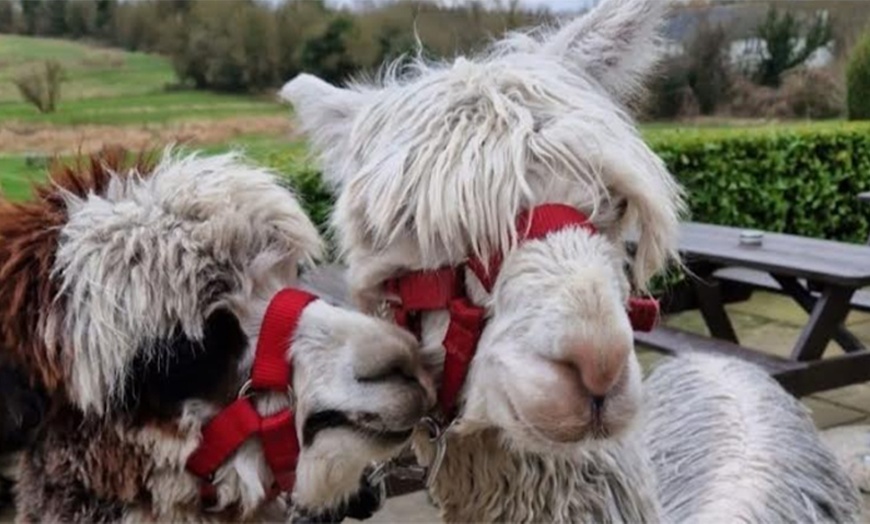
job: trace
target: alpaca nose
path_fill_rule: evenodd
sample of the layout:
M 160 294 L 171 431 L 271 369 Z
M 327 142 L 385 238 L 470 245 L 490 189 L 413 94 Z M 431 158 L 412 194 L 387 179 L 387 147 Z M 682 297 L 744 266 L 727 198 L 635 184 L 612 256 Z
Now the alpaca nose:
M 593 400 L 598 399 L 597 407 L 603 407 L 604 401 L 608 394 L 620 380 L 631 350 L 630 348 L 619 345 L 613 347 L 591 348 L 585 348 L 574 353 L 572 360 L 579 373 L 582 384 Z

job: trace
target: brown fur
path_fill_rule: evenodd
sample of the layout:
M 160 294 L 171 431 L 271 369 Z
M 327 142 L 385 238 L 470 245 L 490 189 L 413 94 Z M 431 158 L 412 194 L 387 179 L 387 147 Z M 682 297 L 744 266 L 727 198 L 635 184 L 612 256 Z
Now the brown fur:
M 67 219 L 66 205 L 63 194 L 67 192 L 79 196 L 104 192 L 113 172 L 128 164 L 126 151 L 114 146 L 73 165 L 64 166 L 57 162 L 50 175 L 49 182 L 34 187 L 34 196 L 30 201 L 19 203 L 0 198 L 0 309 L 0 348 L 5 348 L 16 363 L 31 373 L 31 380 L 42 384 L 49 393 L 55 392 L 63 382 L 63 370 L 67 365 L 59 340 L 47 345 L 43 335 L 43 328 L 53 308 L 62 308 L 62 301 L 57 301 L 57 283 L 50 276 L 54 264 L 59 232 Z M 134 163 L 142 174 L 147 174 L 151 163 L 141 154 Z
M 76 420 L 75 410 L 70 407 L 62 389 L 64 368 L 69 365 L 71 350 L 64 350 L 60 340 L 46 341 L 44 329 L 49 314 L 62 314 L 63 306 L 56 281 L 51 278 L 60 229 L 68 219 L 64 192 L 82 197 L 90 193 L 103 194 L 114 171 L 123 174 L 122 168 L 134 165 L 142 175 L 148 175 L 152 163 L 143 155 L 132 159 L 123 148 L 111 147 L 71 165 L 54 164 L 47 183 L 36 185 L 30 201 L 18 203 L 0 197 L 0 359 L 3 400 L 0 411 L 1 453 L 31 445 L 18 494 L 20 507 L 27 509 L 20 518 L 33 521 L 66 520 L 75 515 L 77 521 L 115 520 L 120 501 L 95 506 L 85 503 L 96 495 L 101 500 L 127 499 L 138 491 L 136 484 L 143 473 L 141 460 L 119 441 L 115 432 L 106 427 L 101 431 L 95 421 Z M 43 403 L 47 400 L 52 404 L 54 412 L 47 424 L 41 421 Z M 35 438 L 31 432 L 41 422 L 42 430 Z
M 75 408 L 63 408 L 49 416 L 47 423 L 23 461 L 18 490 L 18 508 L 23 520 L 32 522 L 61 521 L 92 522 L 121 520 L 123 505 L 135 502 L 139 493 L 147 493 L 144 484 L 150 462 L 146 450 L 138 449 L 120 438 L 119 433 L 106 425 L 104 420 L 84 416 Z

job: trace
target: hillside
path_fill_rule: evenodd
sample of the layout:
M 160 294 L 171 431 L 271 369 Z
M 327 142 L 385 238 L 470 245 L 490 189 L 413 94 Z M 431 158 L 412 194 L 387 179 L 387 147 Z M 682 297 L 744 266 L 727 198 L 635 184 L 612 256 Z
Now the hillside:
M 176 80 L 169 59 L 157 55 L 127 52 L 83 43 L 55 39 L 0 35 L 0 194 L 17 198 L 27 196 L 32 181 L 43 178 L 47 163 L 55 156 L 66 157 L 75 153 L 95 151 L 107 144 L 121 144 L 131 149 L 159 148 L 174 142 L 216 150 L 237 146 L 248 149 L 260 159 L 270 151 L 282 151 L 289 146 L 290 121 L 288 108 L 278 104 L 274 96 L 229 95 L 200 91 L 166 89 Z M 68 75 L 56 113 L 42 114 L 22 100 L 11 80 L 28 69 L 41 67 L 47 59 L 59 60 Z
M 230 116 L 274 113 L 278 107 L 271 97 L 259 99 L 248 96 L 235 96 L 196 91 L 173 91 L 167 89 L 176 79 L 168 59 L 157 55 L 129 52 L 65 40 L 6 35 L 0 36 L 0 125 L 12 122 L 66 125 L 97 124 L 144 124 L 207 118 L 221 118 Z M 67 79 L 62 88 L 61 102 L 57 113 L 43 116 L 31 106 L 23 102 L 11 80 L 24 71 L 41 67 L 44 60 L 57 60 L 65 68 Z
M 168 61 L 163 57 L 141 53 L 132 53 L 65 40 L 7 35 L 0 35 L 0 89 L 0 102 L 19 101 L 19 96 L 15 87 L 9 80 L 44 60 L 52 59 L 61 62 L 66 70 L 69 79 L 64 91 L 64 99 L 69 100 L 152 93 L 162 91 L 164 86 L 174 80 L 174 74 Z

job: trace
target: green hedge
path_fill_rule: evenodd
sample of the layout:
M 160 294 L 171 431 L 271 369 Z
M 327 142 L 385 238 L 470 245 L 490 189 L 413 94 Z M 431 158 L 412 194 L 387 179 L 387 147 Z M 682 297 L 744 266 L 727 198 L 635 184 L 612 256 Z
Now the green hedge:
M 866 239 L 870 222 L 870 205 L 860 203 L 856 197 L 859 192 L 870 190 L 870 124 L 849 124 L 837 123 L 765 130 L 746 130 L 734 129 L 684 133 L 676 132 L 649 133 L 649 141 L 687 191 L 692 220 L 703 222 L 761 229 L 843 241 L 862 242 Z
M 859 192 L 870 191 L 870 123 L 835 123 L 767 128 L 747 128 L 699 129 L 684 131 L 672 129 L 648 129 L 645 137 L 687 190 L 691 220 L 855 242 L 864 242 L 870 229 L 870 205 L 860 203 L 856 197 Z M 294 152 L 275 152 L 263 158 L 267 164 L 289 175 L 307 210 L 324 231 L 333 200 L 320 180 L 318 173 L 298 150 Z

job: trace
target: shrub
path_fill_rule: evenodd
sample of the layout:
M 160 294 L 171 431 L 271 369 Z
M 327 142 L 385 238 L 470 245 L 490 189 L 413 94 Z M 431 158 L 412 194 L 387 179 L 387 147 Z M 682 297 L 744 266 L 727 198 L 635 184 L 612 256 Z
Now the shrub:
M 870 190 L 870 124 L 851 124 L 833 123 L 770 129 L 709 129 L 698 131 L 659 130 L 648 134 L 647 140 L 687 191 L 691 219 L 696 221 L 863 243 L 870 228 L 870 207 L 857 201 L 857 193 Z M 267 159 L 269 165 L 288 175 L 307 211 L 323 231 L 327 231 L 327 222 L 333 199 L 316 170 L 293 154 L 275 153 Z
M 870 119 L 870 30 L 865 34 L 853 50 L 849 62 L 847 72 L 847 105 L 849 118 L 854 120 L 863 119 Z
M 736 76 L 732 83 L 731 98 L 729 102 L 729 114 L 732 116 L 750 118 L 781 119 L 793 117 L 792 109 L 782 96 L 781 91 L 775 88 L 757 85 L 746 78 L 741 76 Z
M 25 101 L 33 105 L 42 113 L 50 113 L 55 111 L 60 97 L 61 85 L 66 79 L 65 71 L 58 61 L 50 60 L 45 62 L 42 70 L 33 70 L 18 75 L 13 81 Z
M 196 87 L 233 92 L 262 90 L 277 83 L 276 75 L 278 58 L 276 29 L 269 12 L 252 3 L 226 2 L 197 2 L 186 17 L 166 25 L 165 45 L 172 58 L 173 66 L 182 82 L 189 81 Z
M 300 158 L 300 154 L 290 151 L 274 152 L 262 159 L 265 165 L 286 176 L 289 187 L 294 191 L 306 213 L 317 226 L 320 232 L 327 241 L 327 257 L 331 259 L 336 254 L 337 250 L 332 237 L 332 231 L 329 225 L 329 219 L 335 199 L 323 181 L 320 172 L 315 166 Z
M 340 83 L 357 70 L 356 66 L 348 48 L 348 40 L 354 27 L 352 18 L 340 16 L 333 19 L 327 26 L 323 33 L 306 41 L 301 51 L 300 65 L 303 70 L 316 75 L 331 83 Z
M 843 87 L 838 76 L 833 70 L 801 68 L 786 74 L 781 90 L 782 95 L 795 117 L 810 119 L 827 119 L 839 117 L 843 114 L 844 106 L 844 100 Z
M 772 131 L 731 130 L 694 133 L 660 132 L 650 138 L 652 146 L 688 191 L 691 220 L 862 243 L 866 239 L 870 222 L 870 209 L 857 200 L 857 193 L 870 190 L 870 125 L 837 125 L 817 125 Z

